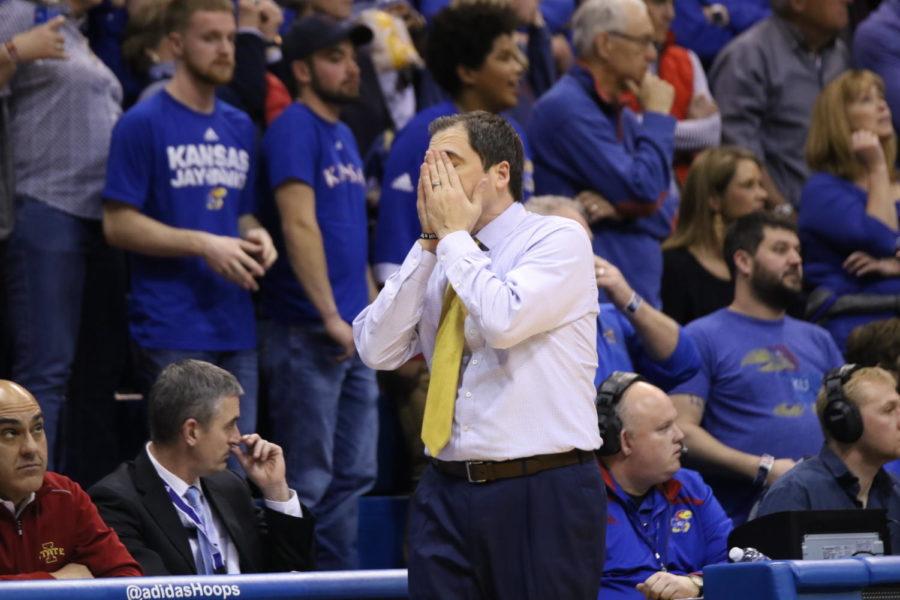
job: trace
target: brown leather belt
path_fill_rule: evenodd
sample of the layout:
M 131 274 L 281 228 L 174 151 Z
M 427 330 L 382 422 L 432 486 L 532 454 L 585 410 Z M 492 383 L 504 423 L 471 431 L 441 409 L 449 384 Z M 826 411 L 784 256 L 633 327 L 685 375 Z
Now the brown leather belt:
M 594 452 L 577 449 L 562 453 L 541 455 L 506 461 L 442 461 L 435 459 L 431 461 L 435 468 L 443 474 L 464 479 L 471 483 L 483 483 L 501 479 L 532 475 L 550 469 L 587 462 L 592 462 L 596 460 Z

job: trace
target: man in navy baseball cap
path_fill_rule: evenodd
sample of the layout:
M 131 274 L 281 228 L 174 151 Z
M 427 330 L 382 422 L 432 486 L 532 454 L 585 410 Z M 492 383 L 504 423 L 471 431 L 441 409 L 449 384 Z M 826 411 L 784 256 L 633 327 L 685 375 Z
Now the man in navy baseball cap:
M 290 62 L 308 57 L 315 52 L 335 46 L 345 40 L 350 40 L 355 47 L 369 43 L 373 37 L 373 33 L 367 26 L 348 21 L 338 21 L 323 15 L 313 15 L 304 18 L 296 23 L 289 31 L 283 42 L 283 54 L 286 61 Z
M 357 548 L 358 499 L 374 485 L 376 471 L 378 389 L 374 372 L 362 363 L 355 349 L 350 323 L 368 303 L 366 183 L 361 156 L 350 128 L 340 120 L 342 109 L 359 98 L 361 76 L 355 47 L 372 39 L 369 28 L 314 15 L 296 23 L 284 40 L 283 53 L 297 88 L 296 99 L 269 127 L 263 141 L 263 172 L 268 189 L 260 208 L 262 220 L 276 228 L 275 243 L 289 257 L 261 284 L 261 372 L 268 389 L 270 432 L 292 462 L 288 463 L 287 480 L 316 518 L 317 567 L 321 570 L 351 570 L 359 567 Z M 300 399 L 295 390 L 305 390 Z

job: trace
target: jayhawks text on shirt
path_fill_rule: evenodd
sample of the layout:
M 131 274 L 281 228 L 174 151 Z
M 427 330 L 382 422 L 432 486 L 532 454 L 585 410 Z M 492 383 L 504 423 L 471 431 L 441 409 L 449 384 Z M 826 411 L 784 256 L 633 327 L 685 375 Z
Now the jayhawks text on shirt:
M 218 144 L 183 144 L 175 146 L 167 146 L 166 150 L 171 173 L 170 184 L 174 188 L 221 185 L 236 189 L 243 189 L 250 166 L 250 156 L 246 150 Z

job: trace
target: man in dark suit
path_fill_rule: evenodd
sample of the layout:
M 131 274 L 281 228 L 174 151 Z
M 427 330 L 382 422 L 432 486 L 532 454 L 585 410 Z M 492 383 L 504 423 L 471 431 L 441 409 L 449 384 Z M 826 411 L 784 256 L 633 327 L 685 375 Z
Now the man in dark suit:
M 126 462 L 91 488 L 90 493 L 102 516 L 149 575 L 276 572 L 313 569 L 313 519 L 286 483 L 282 449 L 255 434 L 241 435 L 237 427 L 242 388 L 233 375 L 218 367 L 199 360 L 183 360 L 165 367 L 149 393 L 148 408 L 151 440 L 134 461 Z M 263 492 L 265 509 L 255 508 L 247 483 L 225 467 L 229 456 L 234 456 L 251 482 Z

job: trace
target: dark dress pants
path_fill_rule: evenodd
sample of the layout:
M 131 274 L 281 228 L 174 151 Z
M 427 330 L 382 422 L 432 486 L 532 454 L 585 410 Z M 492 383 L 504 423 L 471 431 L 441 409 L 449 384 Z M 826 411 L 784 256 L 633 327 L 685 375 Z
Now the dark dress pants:
M 606 493 L 596 461 L 546 470 L 533 475 L 478 484 L 444 474 L 429 466 L 419 484 L 411 505 L 409 528 L 409 592 L 412 599 L 471 600 L 596 600 L 599 590 L 605 550 Z

